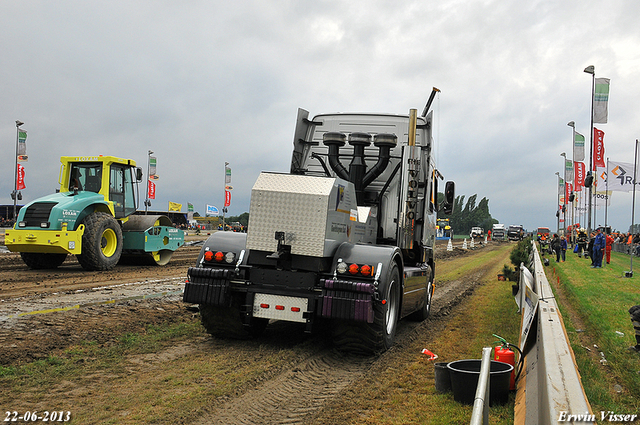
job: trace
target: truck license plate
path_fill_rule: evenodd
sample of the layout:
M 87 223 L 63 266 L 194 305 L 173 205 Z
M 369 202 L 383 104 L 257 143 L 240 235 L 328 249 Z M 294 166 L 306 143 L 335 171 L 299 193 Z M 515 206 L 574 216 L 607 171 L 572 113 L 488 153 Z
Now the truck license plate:
M 303 313 L 307 311 L 308 305 L 308 298 L 293 297 L 258 293 L 254 295 L 253 312 L 253 317 L 265 318 L 279 320 L 306 323 L 306 319 L 303 317 Z

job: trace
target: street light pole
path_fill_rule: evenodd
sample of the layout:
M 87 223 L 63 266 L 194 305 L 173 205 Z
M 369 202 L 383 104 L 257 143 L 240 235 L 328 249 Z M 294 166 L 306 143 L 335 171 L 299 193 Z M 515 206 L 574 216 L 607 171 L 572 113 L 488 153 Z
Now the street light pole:
M 14 189 L 12 195 L 14 203 L 13 208 L 13 215 L 14 223 L 17 219 L 17 211 L 18 189 L 18 154 L 19 136 L 20 126 L 24 124 L 24 123 L 16 119 L 16 145 L 15 158 L 14 185 Z
M 563 233 L 566 238 L 566 213 L 567 197 L 567 193 L 566 164 L 566 153 L 564 152 L 559 155 L 563 157 L 563 194 L 562 192 L 563 200 L 563 207 L 562 211 L 563 217 Z
M 572 181 L 573 181 L 573 189 L 571 195 L 575 194 L 574 193 L 576 183 L 575 170 L 575 121 L 570 121 L 567 125 L 572 128 L 572 136 L 571 140 L 572 152 L 572 167 L 574 174 Z M 570 237 L 572 242 L 574 240 L 575 222 L 575 196 L 573 196 L 573 200 L 571 200 L 572 226 L 572 229 Z
M 226 201 L 226 194 L 228 181 L 227 174 L 227 170 L 229 163 L 225 161 L 224 164 L 225 169 L 224 173 L 225 179 L 225 188 L 223 193 L 224 195 L 224 199 L 222 213 L 223 211 L 222 222 L 222 230 L 224 231 L 226 230 L 225 219 L 225 213 L 227 212 Z
M 557 227 L 557 233 L 559 233 L 559 228 L 560 230 L 559 223 L 559 215 L 560 217 L 559 210 L 559 203 L 560 177 L 560 173 L 556 171 L 555 175 L 556 174 L 558 178 L 557 185 L 558 190 L 557 188 L 556 207 Z
M 592 75 L 591 111 L 590 122 L 590 153 L 589 172 L 592 176 L 592 180 L 594 177 L 593 168 L 593 111 L 594 103 L 595 81 L 595 67 L 591 65 L 584 69 L 584 72 Z M 592 189 L 594 180 L 590 183 L 589 188 L 588 213 L 588 225 L 587 229 L 588 235 L 591 235 L 592 215 Z

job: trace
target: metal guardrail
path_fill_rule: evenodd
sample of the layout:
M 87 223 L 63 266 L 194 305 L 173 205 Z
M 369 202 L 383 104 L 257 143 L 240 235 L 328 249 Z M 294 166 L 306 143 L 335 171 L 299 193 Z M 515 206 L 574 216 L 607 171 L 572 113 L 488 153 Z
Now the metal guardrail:
M 488 425 L 489 421 L 488 416 L 489 412 L 490 390 L 491 353 L 492 349 L 491 347 L 484 347 L 481 360 L 481 366 L 479 374 L 478 383 L 476 390 L 470 425 Z
M 637 257 L 640 256 L 640 250 L 639 250 L 637 245 L 630 245 L 623 243 L 616 243 L 612 244 L 612 251 L 614 252 L 618 252 L 623 253 L 629 255 L 633 252 L 633 255 Z
M 559 310 L 534 242 L 533 254 L 533 274 L 522 264 L 520 268 L 520 281 L 516 301 L 522 314 L 521 332 L 519 346 L 524 356 L 523 370 L 517 385 L 514 420 L 514 424 L 538 425 L 574 422 L 585 424 L 595 424 L 595 418 L 585 394 L 575 360 Z

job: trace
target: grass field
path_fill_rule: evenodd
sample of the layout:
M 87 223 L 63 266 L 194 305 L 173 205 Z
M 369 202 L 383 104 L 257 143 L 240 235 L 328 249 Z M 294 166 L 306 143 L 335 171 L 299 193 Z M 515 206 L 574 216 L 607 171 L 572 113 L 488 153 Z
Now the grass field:
M 640 304 L 640 274 L 630 278 L 624 278 L 624 272 L 630 270 L 630 259 L 628 255 L 612 252 L 611 264 L 604 264 L 603 269 L 594 269 L 590 267 L 590 260 L 577 257 L 577 254 L 568 253 L 566 262 L 555 263 L 555 258 L 547 254 L 551 264 L 546 269 L 547 277 L 556 294 L 579 369 L 586 395 L 595 413 L 610 411 L 620 414 L 626 413 L 637 414 L 640 410 L 640 354 L 628 350 L 629 346 L 636 344 L 634 331 L 628 310 L 631 306 Z M 634 262 L 640 267 L 640 259 L 635 258 Z

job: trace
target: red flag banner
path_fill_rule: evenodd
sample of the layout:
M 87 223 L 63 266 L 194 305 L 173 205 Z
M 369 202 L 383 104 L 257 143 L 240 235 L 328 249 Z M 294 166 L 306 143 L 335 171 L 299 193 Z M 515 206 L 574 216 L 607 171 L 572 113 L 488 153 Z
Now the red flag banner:
M 25 179 L 25 171 L 24 167 L 20 164 L 18 162 L 17 167 L 17 178 L 16 189 L 18 190 L 22 190 L 26 188 L 25 182 L 24 177 Z
M 155 196 L 156 186 L 154 182 L 150 180 L 148 180 L 148 187 L 149 199 L 155 199 Z
M 594 127 L 594 137 L 593 156 L 594 162 L 593 167 L 605 167 L 604 150 L 604 141 L 603 143 L 604 136 L 604 132 Z
M 565 183 L 565 203 L 569 203 L 569 197 L 573 190 L 572 187 L 573 186 L 572 183 Z
M 574 164 L 575 180 L 574 178 L 575 188 L 574 190 L 577 192 L 580 192 L 584 186 L 585 172 L 585 166 L 584 162 L 577 162 L 577 160 Z
M 226 207 L 230 206 L 231 202 L 231 192 L 227 190 L 225 190 L 225 198 L 224 207 Z

